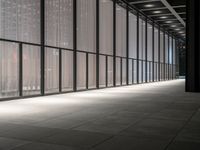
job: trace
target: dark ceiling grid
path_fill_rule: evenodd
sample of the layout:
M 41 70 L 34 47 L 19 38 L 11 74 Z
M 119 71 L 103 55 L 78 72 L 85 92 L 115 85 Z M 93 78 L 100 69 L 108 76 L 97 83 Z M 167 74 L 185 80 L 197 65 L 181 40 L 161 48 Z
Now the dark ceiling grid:
M 168 29 L 168 31 L 174 34 L 179 37 L 184 38 L 185 38 L 185 27 L 184 23 L 186 20 L 186 0 L 166 0 L 170 5 L 180 17 L 179 18 L 172 13 L 169 8 L 164 5 L 162 1 L 163 0 L 128 0 L 130 4 L 138 9 L 142 12 L 147 16 L 151 18 L 157 22 L 161 27 L 164 27 Z M 181 20 L 180 18 L 181 16 Z

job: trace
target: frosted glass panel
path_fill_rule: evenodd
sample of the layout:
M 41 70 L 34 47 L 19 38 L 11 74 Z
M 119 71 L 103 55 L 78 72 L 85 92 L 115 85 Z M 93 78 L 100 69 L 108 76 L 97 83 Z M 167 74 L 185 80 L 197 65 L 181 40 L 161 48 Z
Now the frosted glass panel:
M 153 43 L 152 37 L 152 33 L 153 29 L 152 31 L 152 25 L 148 23 L 147 26 L 147 59 L 148 61 L 152 61 L 153 60 L 152 57 L 153 59 L 152 54 L 153 54 L 152 47 L 152 41 Z
M 41 91 L 40 84 L 41 75 L 40 68 L 40 50 L 41 48 L 36 46 L 24 45 L 23 46 L 23 95 L 29 95 L 40 94 L 40 89 Z
M 155 62 L 159 62 L 158 61 L 159 56 L 158 58 L 159 51 L 158 53 L 158 45 L 159 47 L 158 42 L 159 35 L 158 37 L 159 33 L 157 28 L 154 28 L 154 58 Z
M 164 58 L 163 60 L 164 56 L 164 36 L 163 32 L 160 32 L 160 58 L 161 62 L 164 62 Z
M 89 88 L 96 88 L 96 55 L 92 54 L 89 54 L 88 57 L 88 84 Z
M 176 42 L 174 38 L 173 39 L 173 64 L 176 64 Z
M 73 88 L 73 53 L 72 51 L 62 50 L 62 91 L 71 91 Z
M 77 89 L 79 90 L 86 89 L 86 53 L 77 53 Z
M 129 57 L 132 58 L 137 58 L 137 18 L 134 14 L 130 13 L 129 14 Z
M 139 75 L 138 80 L 139 78 L 139 83 L 142 83 L 142 77 L 143 79 L 142 75 L 143 69 L 143 65 L 142 61 L 139 61 Z
M 95 52 L 96 50 L 96 1 L 94 0 L 77 0 L 77 48 L 80 50 L 92 52 Z
M 18 67 L 19 61 L 18 44 L 4 42 L 0 42 L 0 98 L 10 97 L 14 97 L 19 95 L 19 69 L 19 65 Z
M 101 87 L 105 87 L 106 85 L 106 60 L 105 56 L 101 55 L 99 57 L 99 67 L 100 65 L 99 70 L 99 86 Z
M 116 58 L 116 85 L 121 85 L 121 59 L 120 58 Z
M 143 61 L 143 74 L 142 81 L 145 82 L 146 78 L 146 63 L 147 62 Z M 148 65 L 147 64 L 147 66 L 148 66 Z
M 113 57 L 108 57 L 108 86 L 113 86 Z
M 171 37 L 170 36 L 169 43 L 170 43 L 169 48 L 169 64 L 172 64 L 172 60 L 173 62 L 172 58 L 173 60 L 172 55 L 173 55 L 172 52 L 173 54 L 172 49 L 172 43 L 173 45 L 172 41 L 173 42 Z
M 127 32 L 126 27 L 126 9 L 125 9 L 118 5 L 116 5 L 116 56 L 121 56 L 126 57 L 126 35 L 127 37 L 126 30 Z
M 139 59 L 145 60 L 145 55 L 146 57 L 145 52 L 145 35 L 146 37 L 145 32 L 145 21 L 141 19 L 139 19 Z
M 169 35 L 165 34 L 165 63 L 168 63 L 168 56 L 169 48 L 168 50 L 169 47 L 168 36 Z
M 110 0 L 100 0 L 99 3 L 100 6 L 99 11 L 100 18 L 99 31 L 99 41 L 100 53 L 103 54 L 108 54 L 112 55 L 113 53 L 113 2 Z
M 58 92 L 59 90 L 59 51 L 58 49 L 46 48 L 45 51 L 45 89 L 46 93 L 51 93 Z
M 45 9 L 45 36 L 46 42 L 44 42 L 48 45 L 55 46 L 72 49 L 73 47 L 73 0 L 46 0 L 45 3 L 46 8 Z
M 133 77 L 134 83 L 137 83 L 137 61 L 135 59 L 133 62 L 133 74 L 134 72 Z
M 40 0 L 0 0 L 0 37 L 2 38 L 14 40 L 23 41 L 27 42 L 40 43 Z
M 132 61 L 134 60 L 130 59 L 129 60 L 129 70 L 128 71 L 129 75 L 129 79 L 128 83 L 131 84 L 133 83 L 133 69 L 132 71 L 133 68 L 132 63 L 133 65 Z
M 127 70 L 126 65 L 126 59 L 122 59 L 122 84 L 125 85 L 126 83 L 126 77 L 127 75 L 126 68 Z

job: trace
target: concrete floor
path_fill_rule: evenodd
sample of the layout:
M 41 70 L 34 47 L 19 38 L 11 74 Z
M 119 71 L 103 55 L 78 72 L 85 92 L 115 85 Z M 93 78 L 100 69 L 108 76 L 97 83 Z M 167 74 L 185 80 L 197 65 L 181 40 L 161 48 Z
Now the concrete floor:
M 91 150 L 180 150 L 200 150 L 200 94 L 190 93 L 184 93 L 184 80 L 177 80 L 175 81 L 163 82 L 106 89 L 90 91 L 50 96 L 19 100 L 0 102 L 0 150 Z

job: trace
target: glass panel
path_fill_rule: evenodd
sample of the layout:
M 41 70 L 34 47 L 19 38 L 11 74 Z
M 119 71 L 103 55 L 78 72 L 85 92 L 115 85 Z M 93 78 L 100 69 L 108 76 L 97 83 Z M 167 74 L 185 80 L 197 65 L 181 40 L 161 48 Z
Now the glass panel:
M 45 51 L 45 89 L 46 93 L 54 93 L 59 91 L 59 51 L 58 49 L 46 48 Z
M 134 60 L 133 64 L 134 62 L 133 67 L 134 65 L 133 69 L 134 71 L 133 70 L 134 74 L 133 77 L 134 75 L 134 83 L 137 83 L 137 60 Z
M 88 66 L 89 64 L 88 69 L 88 84 L 89 88 L 96 88 L 96 55 L 92 54 L 89 54 L 88 57 L 89 61 L 88 59 Z
M 126 57 L 126 35 L 127 37 L 126 32 L 126 9 L 125 9 L 118 5 L 116 5 L 116 56 L 119 56 Z
M 0 0 L 0 37 L 2 38 L 27 42 L 40 43 L 40 0 Z
M 168 56 L 169 48 L 168 50 L 169 47 L 168 34 L 165 34 L 165 63 L 168 63 Z
M 145 60 L 145 21 L 144 21 L 141 19 L 139 19 L 139 59 L 141 59 Z
M 117 57 L 116 60 L 116 85 L 121 85 L 121 59 Z
M 113 57 L 108 57 L 108 86 L 113 86 Z
M 159 47 L 158 42 L 158 37 L 159 39 L 158 35 L 159 33 L 157 28 L 154 28 L 154 58 L 155 62 L 158 62 L 158 45 Z
M 164 40 L 164 36 L 163 32 L 160 32 L 160 59 L 163 64 L 164 60 L 163 57 L 164 59 L 164 42 L 163 44 Z
M 99 67 L 100 65 L 99 70 L 100 68 L 99 72 L 99 76 L 100 80 L 99 78 L 100 82 L 99 80 L 99 86 L 101 87 L 105 87 L 106 85 L 106 60 L 105 56 L 101 55 L 99 57 L 100 62 L 99 60 Z
M 18 44 L 11 43 L 5 42 L 0 42 L 0 98 L 12 97 L 19 96 L 19 68 L 19 61 Z
M 23 94 L 24 96 L 29 95 L 40 94 L 40 89 L 41 91 L 40 85 L 40 81 L 41 77 L 40 73 L 40 52 L 41 48 L 37 46 L 23 45 Z
M 143 67 L 142 61 L 139 61 L 139 78 L 138 76 L 139 80 L 139 83 L 142 83 L 142 75 L 143 69 L 142 71 Z
M 126 85 L 126 79 L 127 75 L 126 68 L 127 70 L 126 66 L 126 62 L 127 64 L 126 59 L 122 59 L 122 84 L 125 85 Z
M 94 0 L 77 0 L 77 48 L 80 50 L 91 52 L 95 52 L 96 50 L 96 1 Z
M 147 62 L 143 61 L 143 73 L 142 71 L 143 75 L 142 80 L 144 83 L 146 79 L 146 63 Z M 147 66 L 148 66 L 148 65 L 147 64 Z
M 77 89 L 79 90 L 86 89 L 86 53 L 82 53 L 78 52 L 77 55 Z
M 73 89 L 73 53 L 72 51 L 62 50 L 62 91 L 72 91 Z
M 172 49 L 172 38 L 170 36 L 169 43 L 170 43 L 169 48 L 169 64 L 172 64 L 173 59 L 172 56 L 173 55 L 172 52 L 173 54 Z
M 152 61 L 153 57 L 152 56 L 153 53 L 152 48 L 152 41 L 153 43 L 152 37 L 152 33 L 153 29 L 152 31 L 152 25 L 148 23 L 147 26 L 147 39 L 148 37 L 147 42 L 147 59 L 148 61 Z
M 174 38 L 173 41 L 173 64 L 176 64 L 176 42 Z
M 113 53 L 113 2 L 110 0 L 102 0 L 100 1 L 99 2 L 99 11 L 100 18 L 99 31 L 99 41 L 100 53 L 103 54 L 108 54 L 112 55 Z
M 45 9 L 45 35 L 46 43 L 47 45 L 60 47 L 72 49 L 73 47 L 73 0 L 46 0 L 45 3 L 46 8 Z
M 130 59 L 129 60 L 129 71 L 128 69 L 129 75 L 129 84 L 132 84 L 133 82 L 133 69 L 132 71 L 133 68 L 132 63 L 133 65 L 132 61 L 134 60 Z
M 130 13 L 129 14 L 129 57 L 132 58 L 137 58 L 137 18 L 134 14 Z

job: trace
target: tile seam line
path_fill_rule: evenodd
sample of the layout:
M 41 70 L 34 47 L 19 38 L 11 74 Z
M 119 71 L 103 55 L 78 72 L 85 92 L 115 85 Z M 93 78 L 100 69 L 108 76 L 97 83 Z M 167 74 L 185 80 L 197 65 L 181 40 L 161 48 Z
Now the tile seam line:
M 172 143 L 174 142 L 176 138 L 185 127 L 191 120 L 195 114 L 196 114 L 198 110 L 197 110 L 195 111 L 194 111 L 190 117 L 184 124 L 177 133 L 168 144 L 164 149 L 165 150 L 167 150 Z M 200 107 L 199 106 L 199 108 L 200 108 Z

